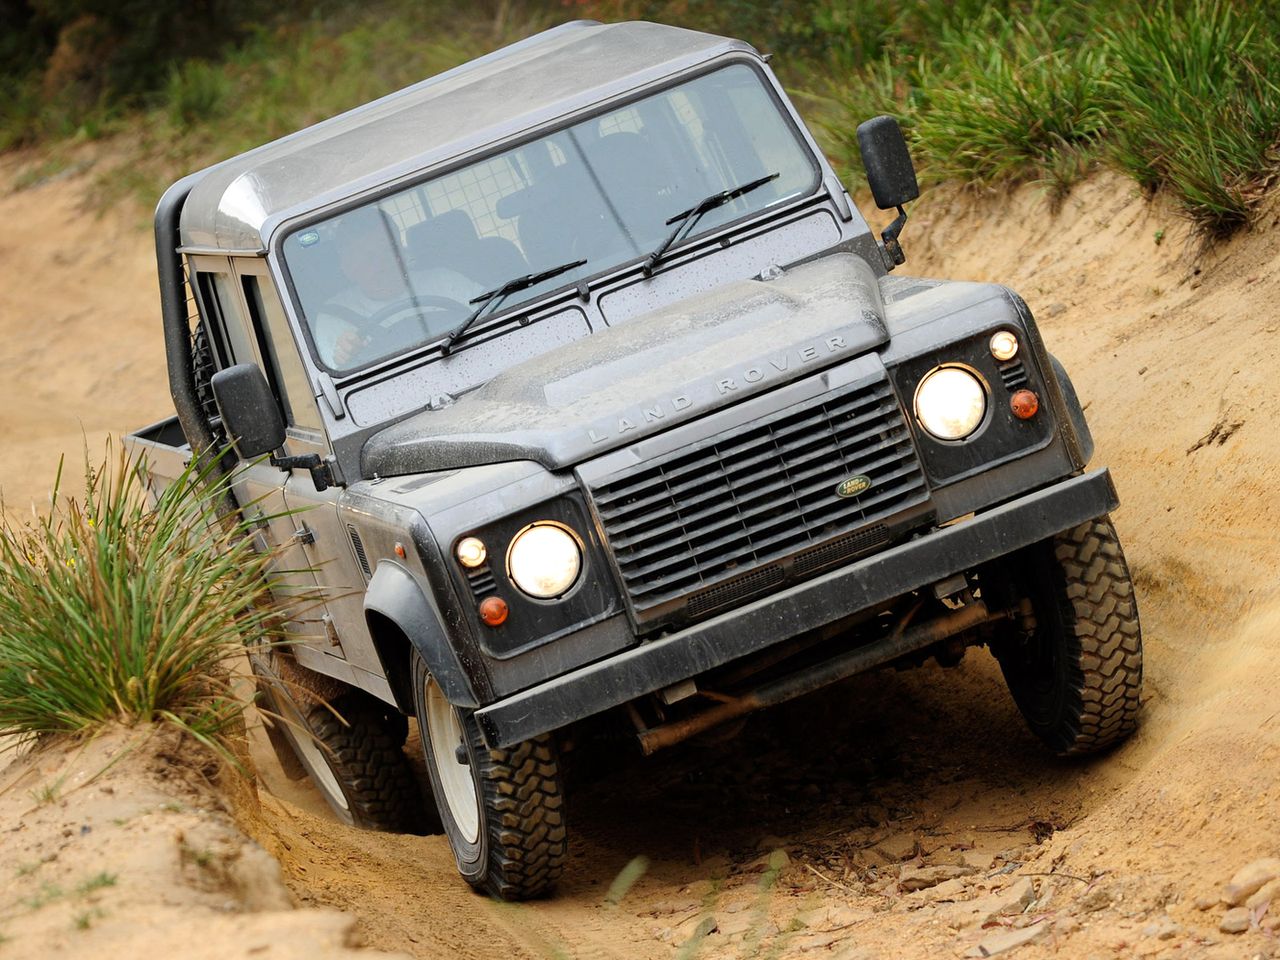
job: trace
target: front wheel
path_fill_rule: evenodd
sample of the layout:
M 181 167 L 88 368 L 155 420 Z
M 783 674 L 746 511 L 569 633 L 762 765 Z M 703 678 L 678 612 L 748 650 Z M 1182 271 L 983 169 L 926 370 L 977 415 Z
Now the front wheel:
M 1019 556 L 1014 578 L 1019 591 L 1031 601 L 1035 621 L 1030 628 L 1012 632 L 992 645 L 1014 699 L 1031 730 L 1062 757 L 1099 751 L 1127 737 L 1137 727 L 1143 671 L 1141 630 L 1132 582 L 1119 540 L 1108 516 L 1086 522 L 1032 547 Z
M 266 658 L 250 658 L 257 678 L 269 736 L 286 774 L 293 780 L 307 774 L 337 818 L 348 825 L 374 830 L 420 834 L 441 832 L 438 824 L 425 802 L 402 745 L 405 738 L 400 728 L 408 725 L 396 712 L 362 691 L 352 689 L 326 703 L 316 702 L 284 681 Z
M 414 658 L 415 699 L 426 763 L 439 813 L 461 875 L 469 883 L 504 901 L 523 900 L 545 893 L 560 875 L 566 859 L 567 841 L 562 788 L 556 751 L 550 735 L 539 736 L 505 749 L 493 750 L 485 745 L 474 715 L 451 705 L 419 657 Z

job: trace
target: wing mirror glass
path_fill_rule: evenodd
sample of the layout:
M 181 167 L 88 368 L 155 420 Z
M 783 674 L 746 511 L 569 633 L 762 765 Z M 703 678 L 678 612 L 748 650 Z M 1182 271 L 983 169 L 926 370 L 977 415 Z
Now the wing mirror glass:
M 857 138 L 870 188 L 878 208 L 884 210 L 900 207 L 919 197 L 919 189 L 915 171 L 904 136 L 896 118 L 883 114 L 861 124 L 857 127 Z
M 903 205 L 919 197 L 919 188 L 914 168 L 904 136 L 897 120 L 893 116 L 883 115 L 861 123 L 857 129 L 857 137 L 869 185 L 876 203 L 880 210 L 896 208 L 898 216 L 882 233 L 886 267 L 891 270 L 906 260 L 899 242 L 898 236 L 907 218 Z
M 285 443 L 285 423 L 263 372 L 256 364 L 236 364 L 214 374 L 211 383 L 217 408 L 225 429 L 241 459 L 251 460 L 280 448 Z

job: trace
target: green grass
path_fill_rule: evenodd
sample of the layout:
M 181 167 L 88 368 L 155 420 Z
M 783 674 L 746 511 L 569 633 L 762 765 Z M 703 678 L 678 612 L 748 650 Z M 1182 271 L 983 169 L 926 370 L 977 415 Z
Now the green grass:
M 1111 67 L 1104 85 L 1113 122 L 1109 154 L 1112 162 L 1148 191 L 1168 190 L 1195 224 L 1210 235 L 1224 235 L 1252 221 L 1260 197 L 1278 169 L 1276 151 L 1280 143 L 1280 87 L 1276 67 L 1280 60 L 1280 41 L 1275 22 L 1262 19 L 1255 5 L 1214 0 L 1163 0 L 1142 14 L 1124 18 L 1109 28 L 1104 38 Z
M 546 26 L 578 16 L 615 20 L 639 16 L 741 37 L 778 56 L 774 62 L 842 174 L 854 186 L 863 180 L 854 131 L 860 121 L 887 111 L 902 118 L 924 179 L 981 186 L 1039 181 L 1057 198 L 1098 164 L 1111 165 L 1148 192 L 1165 191 L 1206 236 L 1221 236 L 1252 222 L 1262 195 L 1280 170 L 1280 93 L 1275 66 L 1280 54 L 1280 5 L 1268 0 L 777 0 L 567 0 L 560 6 L 525 0 L 483 0 L 477 5 L 451 0 L 378 0 L 367 6 L 285 5 L 277 17 L 236 29 L 240 40 L 216 56 L 176 62 L 151 94 L 125 102 L 49 98 L 31 78 L 0 77 L 0 149 L 31 142 L 70 142 L 115 134 L 124 154 L 99 172 L 102 204 L 135 195 L 150 205 L 166 184 L 190 171 L 380 96 Z
M 1027 20 L 995 13 L 981 18 L 976 28 L 948 29 L 942 35 L 933 62 L 935 68 L 926 109 L 921 111 L 913 129 L 916 150 L 934 180 L 957 180 L 978 185 L 1029 180 L 1044 182 L 1059 197 L 1081 178 L 1107 125 L 1099 89 L 1106 59 L 1102 53 L 1060 27 L 1070 9 L 1061 7 L 1039 18 Z
M 83 896 L 98 890 L 114 886 L 117 882 L 117 875 L 105 871 L 101 871 L 81 882 L 75 890 L 78 895 Z
M 192 465 L 150 505 L 134 464 L 109 452 L 100 467 L 87 467 L 84 499 L 66 498 L 55 481 L 50 513 L 21 525 L 6 519 L 0 527 L 0 733 L 24 738 L 94 729 L 109 723 L 170 722 L 213 747 L 232 728 L 244 705 L 231 688 L 228 663 L 243 652 L 246 639 L 258 640 L 281 612 L 268 601 L 271 555 L 257 553 L 243 523 L 218 520 L 217 510 L 228 481 L 215 481 Z

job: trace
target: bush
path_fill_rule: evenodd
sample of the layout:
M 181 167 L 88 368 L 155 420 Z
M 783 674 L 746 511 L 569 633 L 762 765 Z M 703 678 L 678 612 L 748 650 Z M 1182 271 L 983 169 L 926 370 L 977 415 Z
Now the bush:
M 29 738 L 44 734 L 76 732 L 115 721 L 127 724 L 167 721 L 214 745 L 237 719 L 244 705 L 230 689 L 229 661 L 244 654 L 245 640 L 259 638 L 281 611 L 268 602 L 272 555 L 256 553 L 245 524 L 217 519 L 217 509 L 229 481 L 212 481 L 192 465 L 149 508 L 139 475 L 125 455 L 112 459 L 109 447 L 106 462 L 96 471 L 86 462 L 86 492 L 82 501 L 63 497 L 55 483 L 51 513 L 18 526 L 7 518 L 0 529 L 0 734 Z
M 1153 8 L 1120 21 L 1104 34 L 1111 69 L 1105 87 L 1115 121 L 1111 137 L 1111 160 L 1149 192 L 1167 187 L 1189 217 L 1210 235 L 1223 235 L 1250 222 L 1267 181 L 1277 168 L 1274 151 L 1280 139 L 1280 89 L 1274 77 L 1280 54 L 1276 19 L 1266 20 L 1252 4 L 1239 5 L 1223 0 L 1164 0 Z
M 1028 17 L 991 14 L 977 21 L 942 31 L 934 61 L 938 65 L 927 107 L 915 125 L 915 146 L 931 177 L 981 184 L 1035 180 L 1048 183 L 1055 196 L 1061 196 L 1085 173 L 1089 157 L 1107 127 L 1100 86 L 1104 65 L 1104 55 L 1063 28 L 1064 18 L 1078 24 L 1075 8 L 1062 7 Z
M 202 60 L 192 60 L 171 69 L 164 93 L 170 121 L 174 127 L 185 130 L 210 121 L 222 115 L 231 91 L 231 83 L 222 67 Z

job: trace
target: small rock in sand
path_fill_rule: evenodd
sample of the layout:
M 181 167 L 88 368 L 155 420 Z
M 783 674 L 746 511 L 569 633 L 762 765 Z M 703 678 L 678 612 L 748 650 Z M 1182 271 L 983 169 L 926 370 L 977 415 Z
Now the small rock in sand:
M 954 900 L 964 898 L 970 889 L 963 878 L 954 878 L 942 882 L 929 889 L 927 894 L 930 900 Z
M 1280 876 L 1280 858 L 1264 858 L 1252 862 L 1239 870 L 1225 887 L 1222 896 L 1222 901 L 1228 905 L 1233 907 L 1238 905 L 1270 881 Z
M 1201 895 L 1195 899 L 1194 904 L 1195 909 L 1201 911 L 1207 910 L 1219 904 L 1220 900 L 1219 897 L 1210 895 Z
M 1262 886 L 1246 900 L 1244 905 L 1251 910 L 1255 910 L 1265 904 L 1280 897 L 1280 879 L 1273 879 Z
M 1051 927 L 1051 923 L 1045 922 L 1021 929 L 1009 930 L 993 934 L 985 938 L 963 955 L 966 957 L 984 958 L 1000 955 L 1037 940 L 1046 935 Z
M 921 867 L 903 866 L 898 881 L 901 888 L 905 891 L 919 890 L 935 886 L 947 880 L 972 874 L 976 872 L 972 867 L 952 865 L 938 865 Z
M 888 863 L 898 863 L 915 857 L 919 851 L 919 845 L 915 836 L 908 834 L 898 834 L 887 837 L 874 847 L 873 851 L 878 854 Z
M 1144 937 L 1151 937 L 1161 940 L 1169 940 L 1176 936 L 1182 929 L 1171 917 L 1165 916 L 1147 925 L 1142 932 Z
M 1035 899 L 1035 891 L 1031 878 L 1023 877 L 1002 890 L 989 896 L 983 901 L 983 905 L 988 911 L 990 917 L 1004 916 L 1021 914 Z
M 1107 888 L 1099 887 L 1085 894 L 1078 902 L 1078 907 L 1087 912 L 1094 912 L 1104 909 L 1110 905 L 1113 899 Z
M 1235 934 L 1242 933 L 1249 929 L 1250 923 L 1250 911 L 1244 907 L 1236 907 L 1227 911 L 1220 920 L 1219 928 L 1220 932 Z

